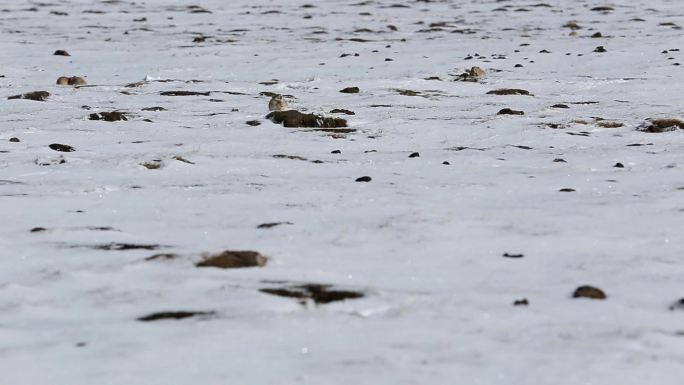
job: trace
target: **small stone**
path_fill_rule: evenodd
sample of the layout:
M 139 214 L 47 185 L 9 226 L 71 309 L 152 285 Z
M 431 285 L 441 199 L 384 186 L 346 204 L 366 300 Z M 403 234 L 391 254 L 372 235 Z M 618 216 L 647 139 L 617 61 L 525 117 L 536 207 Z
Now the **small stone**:
M 20 139 L 15 137 L 11 137 L 10 139 L 9 137 L 9 142 L 17 143 L 20 142 Z
M 262 125 L 260 124 L 262 123 L 257 120 L 249 120 L 251 121 L 247 121 L 246 124 L 250 126 L 257 126 Z
M 522 111 L 515 110 L 508 108 L 503 108 L 505 109 L 501 109 L 497 114 L 498 115 L 524 115 L 524 112 Z
M 354 115 L 356 114 L 352 111 L 347 109 L 334 109 L 329 112 L 331 113 L 339 113 L 347 115 Z
M 354 181 L 359 182 L 369 182 L 373 179 L 369 176 L 363 176 L 358 178 Z
M 72 152 L 76 150 L 72 147 L 73 146 L 62 144 L 54 143 L 49 145 L 49 148 L 55 151 L 64 152 Z
M 552 161 L 554 162 L 559 163 L 567 163 L 564 159 L 560 158 L 556 158 Z
M 585 285 L 579 287 L 575 290 L 573 294 L 573 298 L 584 298 L 597 299 L 602 300 L 607 298 L 606 294 L 600 289 L 592 286 Z
M 612 167 L 619 168 L 623 168 L 625 167 L 622 163 L 618 162 Z
M 268 258 L 255 251 L 232 251 L 228 250 L 221 253 L 207 257 L 207 258 L 200 262 L 196 263 L 196 267 L 212 267 L 225 269 L 230 268 L 264 267 L 268 262 Z
M 348 87 L 339 91 L 339 92 L 344 93 L 352 94 L 359 93 L 360 91 L 359 87 Z
M 334 150 L 330 152 L 332 153 L 330 154 L 341 154 L 341 150 Z
M 503 257 L 508 258 L 512 258 L 516 259 L 523 258 L 524 256 L 524 254 L 515 254 L 505 253 L 504 252 Z
M 30 232 L 35 233 L 39 232 L 43 232 L 47 231 L 47 229 L 43 227 L 35 227 L 31 229 Z
M 277 124 L 283 124 L 284 127 L 288 127 L 329 128 L 334 128 L 347 127 L 347 123 L 346 119 L 325 117 L 313 114 L 305 114 L 295 110 L 289 110 L 287 111 L 274 111 L 268 114 L 266 118 Z
M 560 192 L 574 192 L 577 190 L 570 188 L 563 188 L 558 191 Z
M 555 104 L 551 106 L 551 108 L 566 109 L 570 108 L 569 107 L 568 105 L 564 104 Z
M 53 55 L 60 56 L 70 56 L 70 55 L 67 51 L 63 50 L 56 50 Z
M 450 162 L 446 161 L 444 161 L 443 160 L 442 165 L 450 165 Z
M 420 157 L 420 154 L 418 152 L 414 152 L 410 154 L 409 157 L 410 158 L 415 158 Z
M 527 306 L 529 305 L 529 301 L 525 298 L 517 300 L 515 300 L 513 304 L 515 306 Z
M 600 53 L 604 53 L 608 51 L 602 46 L 599 46 L 595 48 L 593 52 Z
M 94 113 L 89 115 L 89 120 L 101 120 L 109 122 L 122 121 L 120 120 L 126 121 L 128 120 L 124 113 L 116 111 L 108 112 Z

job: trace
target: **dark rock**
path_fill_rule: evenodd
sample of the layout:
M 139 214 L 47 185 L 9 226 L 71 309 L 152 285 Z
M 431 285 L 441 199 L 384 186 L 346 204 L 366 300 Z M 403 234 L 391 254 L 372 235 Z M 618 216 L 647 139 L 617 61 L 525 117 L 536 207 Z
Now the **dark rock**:
M 297 127 L 320 128 L 332 128 L 347 127 L 347 121 L 340 118 L 330 118 L 312 114 L 305 114 L 295 110 L 289 110 L 287 111 L 274 111 L 268 114 L 266 118 L 278 124 L 282 123 L 284 127 Z
M 15 137 L 11 137 L 10 139 L 9 137 L 9 142 L 17 143 L 20 142 L 20 139 Z
M 268 258 L 255 251 L 232 251 L 228 250 L 219 254 L 213 255 L 196 264 L 197 267 L 212 267 L 225 269 L 230 268 L 262 267 L 266 265 Z
M 47 231 L 47 229 L 43 227 L 35 227 L 31 229 L 30 232 L 35 233 L 39 232 L 43 232 Z
M 444 161 L 443 160 L 442 165 L 450 165 L 450 162 L 446 161 Z
M 595 48 L 593 52 L 600 53 L 604 53 L 608 51 L 602 46 L 599 46 Z
M 142 108 L 142 111 L 155 111 L 153 112 L 162 111 L 166 111 L 166 109 L 162 107 L 158 106 L 154 106 L 156 107 L 152 107 Z
M 364 293 L 360 292 L 345 290 L 333 290 L 330 285 L 318 284 L 305 284 L 301 285 L 295 285 L 278 288 L 266 288 L 260 289 L 261 292 L 273 295 L 298 299 L 303 305 L 309 300 L 313 301 L 316 305 L 323 304 L 350 299 L 355 299 L 364 297 Z
M 122 121 L 120 120 L 126 121 L 128 120 L 125 114 L 121 112 L 115 111 L 110 112 L 93 113 L 89 115 L 89 120 L 101 120 L 109 122 Z
M 569 107 L 568 105 L 564 104 L 555 104 L 551 106 L 551 108 L 568 109 Z
M 358 178 L 354 181 L 359 182 L 369 182 L 373 179 L 369 176 L 363 176 Z
M 173 311 L 171 312 L 160 312 L 154 313 L 138 318 L 137 320 L 145 322 L 157 321 L 162 320 L 178 320 L 193 317 L 199 317 L 197 316 L 206 317 L 211 316 L 215 314 L 215 312 L 209 311 Z
M 676 310 L 684 310 L 684 298 L 681 298 L 672 304 L 669 308 L 669 310 L 673 311 Z
M 573 298 L 580 298 L 601 299 L 606 299 L 607 297 L 605 293 L 601 289 L 591 286 L 585 285 L 579 287 L 575 290 L 573 294 Z
M 619 168 L 623 168 L 625 167 L 622 163 L 618 162 L 612 167 Z
M 414 152 L 410 154 L 409 157 L 410 158 L 415 158 L 420 157 L 420 154 L 418 152 Z
M 529 305 L 529 301 L 525 298 L 522 299 L 513 301 L 515 302 L 512 304 L 515 306 L 527 306 Z
M 62 56 L 70 56 L 70 55 L 67 51 L 63 50 L 56 50 L 53 55 Z
M 577 190 L 570 188 L 563 188 L 558 191 L 560 192 L 574 192 Z
M 639 131 L 654 133 L 661 133 L 670 131 L 674 131 L 678 129 L 684 129 L 684 121 L 677 119 L 650 119 L 638 127 Z
M 267 223 L 264 223 L 257 226 L 257 229 L 269 229 L 277 226 L 284 225 L 291 225 L 294 223 L 288 222 L 271 222 Z
M 559 163 L 567 163 L 564 159 L 560 158 L 556 158 L 552 161 L 554 162 Z
M 515 258 L 515 259 L 519 258 L 523 258 L 524 256 L 524 254 L 515 254 L 505 253 L 504 252 L 503 257 L 508 258 Z
M 341 154 L 341 150 L 334 150 L 330 152 L 332 153 L 330 154 Z
M 49 92 L 45 91 L 36 91 L 27 93 L 24 94 L 11 96 L 6 99 L 10 100 L 15 99 L 24 99 L 36 101 L 44 101 L 50 96 Z
M 49 148 L 55 151 L 64 152 L 72 152 L 76 150 L 72 147 L 73 146 L 62 144 L 61 144 L 54 143 L 49 145 Z
M 487 94 L 496 95 L 521 95 L 534 96 L 529 91 L 521 89 L 509 89 L 506 88 L 502 89 L 498 89 L 487 92 Z
M 498 115 L 524 115 L 524 113 L 523 111 L 513 110 L 509 108 L 503 108 L 505 109 L 501 109 L 497 114 Z
M 339 113 L 347 115 L 355 115 L 355 113 L 354 112 L 347 109 L 334 109 L 329 112 L 331 113 Z
M 346 87 L 338 92 L 351 94 L 357 93 L 361 92 L 360 91 L 359 87 Z
M 249 120 L 251 121 L 247 121 L 246 124 L 250 126 L 257 126 L 262 125 L 260 124 L 262 123 L 257 120 Z

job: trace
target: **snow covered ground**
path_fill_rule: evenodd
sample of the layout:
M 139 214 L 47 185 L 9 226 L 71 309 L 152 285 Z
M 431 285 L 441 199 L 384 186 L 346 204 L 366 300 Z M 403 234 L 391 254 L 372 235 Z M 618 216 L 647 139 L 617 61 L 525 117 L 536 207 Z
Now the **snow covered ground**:
M 684 309 L 670 306 L 683 297 L 684 257 L 684 130 L 651 134 L 636 130 L 647 118 L 684 118 L 684 3 L 680 0 L 595 1 L 393 0 L 76 1 L 32 2 L 5 0 L 0 7 L 0 384 L 179 384 L 240 384 L 679 385 L 684 377 Z M 347 119 L 352 133 L 281 127 L 265 119 L 269 97 L 264 92 L 286 95 L 291 109 Z M 260 291 L 315 283 L 364 297 L 319 304 Z M 254 250 L 269 258 L 267 266 L 235 269 L 199 268 L 194 264 L 225 250 Z M 207 312 L 193 317 L 142 322 L 141 317 L 176 311 Z M 573 298 L 574 289 L 585 284 L 602 289 L 607 299 Z M 59 76 L 82 76 L 90 86 L 76 88 L 54 85 Z M 91 113 L 123 111 L 128 121 L 88 120 Z M 46 102 L 6 98 L 32 91 L 49 91 Z M 474 65 L 488 73 L 475 81 L 456 81 Z M 532 96 L 487 94 L 501 88 L 525 89 Z M 48 146 L 55 143 L 72 146 L 76 151 L 59 153 Z M 200 95 L 164 96 L 164 91 L 196 91 Z M 503 108 L 523 111 L 525 115 L 496 115 Z M 338 92 L 354 85 L 361 90 L 356 95 Z M 349 109 L 356 115 L 331 114 L 331 109 Z M 59 48 L 72 56 L 52 55 Z

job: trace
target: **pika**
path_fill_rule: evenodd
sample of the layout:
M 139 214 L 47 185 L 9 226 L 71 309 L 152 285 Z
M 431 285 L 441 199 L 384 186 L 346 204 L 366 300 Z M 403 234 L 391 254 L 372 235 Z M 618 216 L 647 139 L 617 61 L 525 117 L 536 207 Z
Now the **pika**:
M 56 83 L 57 85 L 61 85 L 80 86 L 85 85 L 88 83 L 82 78 L 77 76 L 69 77 L 68 77 L 63 76 L 58 78 Z
M 269 103 L 269 110 L 272 111 L 286 111 L 289 109 L 288 104 L 286 100 L 284 100 L 282 95 L 276 95 L 274 96 L 273 96 Z

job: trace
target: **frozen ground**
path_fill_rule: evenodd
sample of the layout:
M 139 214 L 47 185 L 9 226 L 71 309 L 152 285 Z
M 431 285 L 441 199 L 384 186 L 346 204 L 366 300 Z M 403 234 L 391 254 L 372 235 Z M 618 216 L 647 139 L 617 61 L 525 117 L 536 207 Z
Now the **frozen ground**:
M 9 0 L 0 2 L 0 384 L 106 385 L 111 384 L 239 384 L 680 385 L 684 376 L 684 310 L 668 308 L 683 295 L 684 131 L 646 133 L 635 130 L 646 118 L 682 118 L 684 111 L 683 31 L 684 3 L 680 0 L 626 1 L 363 1 L 359 0 L 301 1 L 63 1 L 44 3 Z M 266 121 L 268 98 L 262 91 L 289 95 L 290 108 L 329 115 L 333 108 L 351 109 L 356 115 L 344 116 L 355 131 L 346 134 L 287 128 Z M 259 291 L 309 282 L 366 294 L 363 298 L 316 305 Z M 194 267 L 204 253 L 254 249 L 271 259 L 265 267 L 227 269 Z M 207 311 L 211 315 L 143 323 L 137 319 L 160 311 Z M 573 290 L 588 283 L 606 292 L 606 300 L 572 299 Z M 115 110 L 127 112 L 129 121 L 88 121 L 88 114 Z M 453 81 L 470 66 L 484 67 L 488 75 L 477 82 Z M 8 96 L 42 90 L 51 94 L 47 101 L 7 100 Z M 55 86 L 58 76 L 83 76 L 91 87 Z M 535 96 L 499 96 L 486 93 L 497 88 L 523 88 Z M 211 92 L 208 96 L 161 96 L 160 91 Z M 52 142 L 74 146 L 74 152 L 52 151 Z M 525 111 L 525 115 L 496 115 L 504 107 Z M 127 244 L 127 250 L 101 250 L 113 243 Z M 158 253 L 173 253 L 174 258 L 145 260 Z M 291 222 L 267 229 L 256 226 L 271 222 Z M 358 85 L 358 95 L 337 92 Z M 370 183 L 354 182 L 360 175 L 373 177 Z M 54 56 L 56 49 L 67 50 L 72 56 Z M 524 254 L 524 258 L 504 258 L 503 253 Z M 525 297 L 529 306 L 512 306 Z M 141 111 L 158 105 L 166 111 Z

